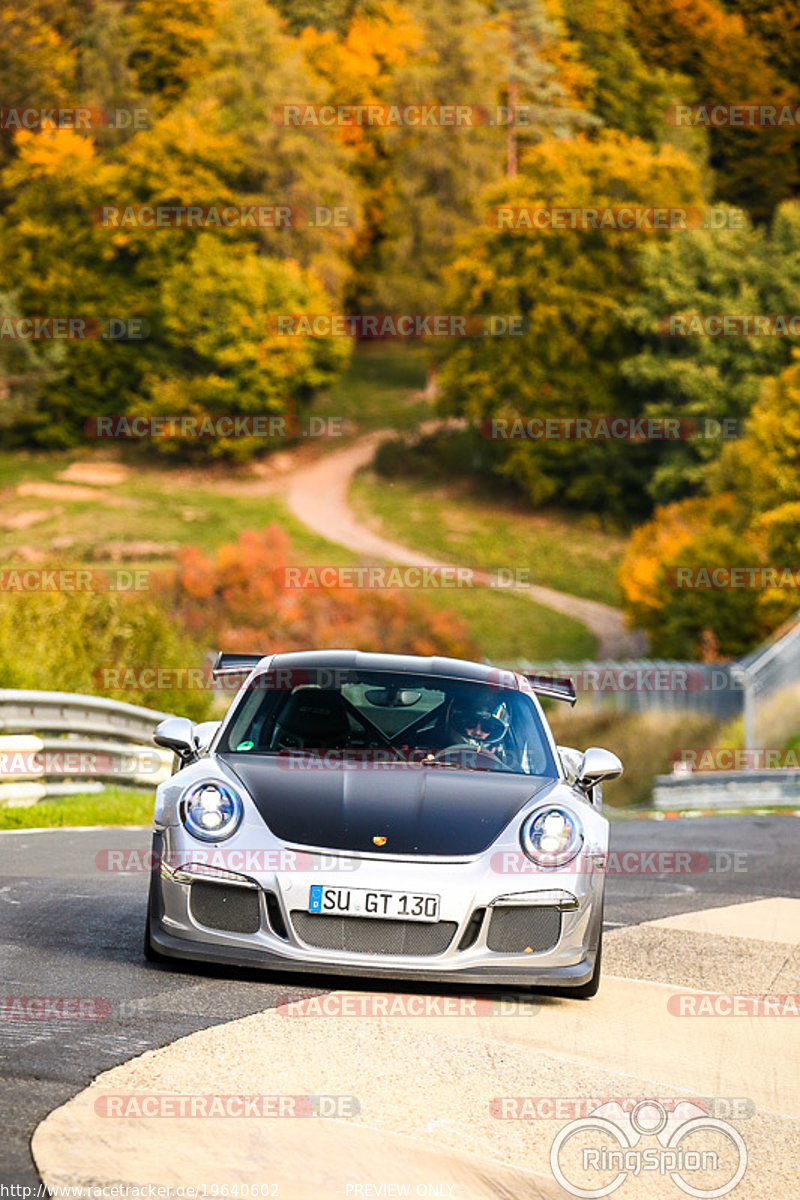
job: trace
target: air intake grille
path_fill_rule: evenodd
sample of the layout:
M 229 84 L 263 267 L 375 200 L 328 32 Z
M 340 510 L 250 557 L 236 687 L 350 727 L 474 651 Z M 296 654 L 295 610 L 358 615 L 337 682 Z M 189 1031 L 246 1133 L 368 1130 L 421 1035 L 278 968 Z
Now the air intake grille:
M 456 922 L 426 923 L 351 917 L 317 916 L 298 909 L 291 912 L 291 919 L 298 937 L 307 944 L 319 948 L 372 955 L 427 956 L 440 954 L 448 948 L 457 930 Z
M 207 882 L 192 882 L 190 893 L 190 907 L 192 915 L 197 922 L 207 927 L 227 932 L 256 933 L 261 925 L 258 890 L 254 889 Z
M 488 948 L 495 952 L 508 953 L 543 952 L 553 948 L 559 940 L 561 925 L 561 914 L 558 908 L 543 906 L 501 906 L 492 909 L 487 941 Z

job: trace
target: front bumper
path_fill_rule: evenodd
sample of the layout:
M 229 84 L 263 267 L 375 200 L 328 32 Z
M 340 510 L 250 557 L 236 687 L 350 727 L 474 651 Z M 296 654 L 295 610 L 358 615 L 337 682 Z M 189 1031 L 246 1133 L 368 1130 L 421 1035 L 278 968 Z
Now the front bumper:
M 601 927 L 604 875 L 600 869 L 553 870 L 515 877 L 498 874 L 484 857 L 462 862 L 396 860 L 298 852 L 304 869 L 276 869 L 244 873 L 237 879 L 192 871 L 193 851 L 181 830 L 170 829 L 154 836 L 154 862 L 165 864 L 153 869 L 150 938 L 153 949 L 170 957 L 278 971 L 331 975 L 535 987 L 578 987 L 588 982 L 593 973 Z M 368 952 L 314 946 L 301 936 L 317 918 L 308 919 L 309 888 L 316 883 L 440 895 L 439 923 L 447 925 L 444 950 L 392 953 L 384 946 Z M 537 917 L 558 908 L 558 926 L 546 949 L 523 947 L 510 952 L 490 948 L 492 923 L 499 910 L 536 910 Z M 222 888 L 236 902 L 236 889 L 248 891 L 247 909 L 253 920 L 241 930 L 219 927 L 219 918 L 207 916 L 208 906 L 196 903 L 198 882 L 205 898 Z M 344 922 L 359 921 L 376 945 L 380 943 L 379 922 L 344 916 Z

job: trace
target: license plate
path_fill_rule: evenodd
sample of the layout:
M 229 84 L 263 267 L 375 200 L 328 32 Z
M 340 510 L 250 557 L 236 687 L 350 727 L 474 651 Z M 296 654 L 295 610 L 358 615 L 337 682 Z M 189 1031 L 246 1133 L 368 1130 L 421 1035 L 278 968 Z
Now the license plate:
M 439 896 L 406 892 L 358 889 L 335 886 L 312 885 L 310 889 L 309 912 L 324 915 L 349 915 L 372 918 L 435 922 L 439 919 Z

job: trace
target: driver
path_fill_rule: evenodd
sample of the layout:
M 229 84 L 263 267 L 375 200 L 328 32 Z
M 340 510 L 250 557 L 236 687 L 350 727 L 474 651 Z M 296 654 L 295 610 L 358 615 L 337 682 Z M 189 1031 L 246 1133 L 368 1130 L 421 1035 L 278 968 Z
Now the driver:
M 468 746 L 502 759 L 506 757 L 502 743 L 509 731 L 510 721 L 506 703 L 498 700 L 497 695 L 478 695 L 455 698 L 449 704 L 446 719 L 447 735 L 451 744 Z

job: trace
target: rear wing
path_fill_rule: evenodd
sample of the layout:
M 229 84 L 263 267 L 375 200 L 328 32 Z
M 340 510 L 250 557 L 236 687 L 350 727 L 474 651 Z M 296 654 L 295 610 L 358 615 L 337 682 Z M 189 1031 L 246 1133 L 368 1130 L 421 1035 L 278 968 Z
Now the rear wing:
M 212 674 L 215 679 L 225 676 L 249 674 L 265 656 L 257 654 L 219 653 L 212 669 Z
M 560 677 L 543 674 L 533 674 L 525 672 L 524 676 L 528 681 L 532 689 L 539 695 L 568 702 L 572 706 L 576 704 L 577 696 L 574 681 L 569 677 Z

